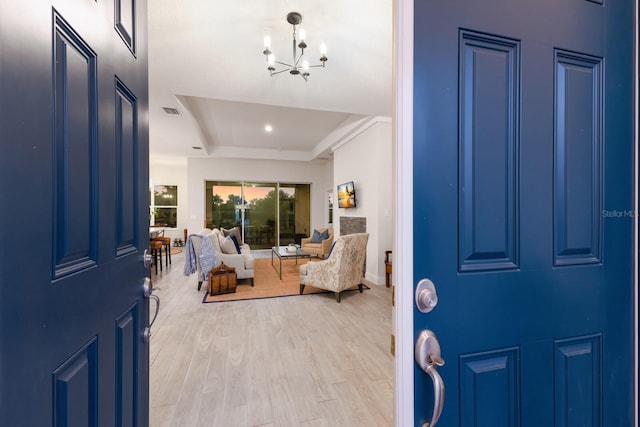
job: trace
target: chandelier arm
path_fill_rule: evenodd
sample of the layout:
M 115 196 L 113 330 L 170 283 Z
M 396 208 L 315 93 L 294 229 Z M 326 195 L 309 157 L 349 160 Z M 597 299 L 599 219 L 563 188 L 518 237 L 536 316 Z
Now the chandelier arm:
M 275 63 L 291 68 L 293 68 L 293 66 L 289 64 L 278 61 L 274 61 L 274 63 Z
M 324 65 L 322 64 L 319 64 L 315 65 L 310 65 L 307 67 L 312 68 L 320 67 L 324 68 Z
M 288 69 L 284 69 L 279 71 L 271 72 L 271 76 L 285 72 L 290 70 L 290 68 Z

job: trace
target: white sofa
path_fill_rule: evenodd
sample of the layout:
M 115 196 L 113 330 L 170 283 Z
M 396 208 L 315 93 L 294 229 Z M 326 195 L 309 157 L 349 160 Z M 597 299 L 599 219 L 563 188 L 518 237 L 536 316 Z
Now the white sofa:
M 244 243 L 240 245 L 241 254 L 229 254 L 222 251 L 220 244 L 220 239 L 226 238 L 219 229 L 209 229 L 205 228 L 196 234 L 203 235 L 209 237 L 216 253 L 216 265 L 223 263 L 234 268 L 238 279 L 249 279 L 252 287 L 254 284 L 254 259 L 248 244 Z M 199 239 L 194 239 L 193 241 L 196 254 L 200 254 L 199 253 L 201 242 Z M 196 261 L 198 272 L 198 278 L 201 274 L 200 263 L 197 255 L 196 256 Z M 201 286 L 201 282 L 199 281 L 198 290 Z

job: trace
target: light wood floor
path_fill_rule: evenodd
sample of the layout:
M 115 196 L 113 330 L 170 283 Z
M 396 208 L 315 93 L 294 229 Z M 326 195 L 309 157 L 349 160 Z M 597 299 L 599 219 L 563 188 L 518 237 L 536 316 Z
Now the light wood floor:
M 151 348 L 150 411 L 151 427 L 168 426 L 391 426 L 393 422 L 393 359 L 389 352 L 391 325 L 390 289 L 375 285 L 362 294 L 355 292 L 343 294 L 341 304 L 336 303 L 333 294 L 314 295 L 206 304 L 201 303 L 204 291 L 196 291 L 196 276 L 183 277 L 184 253 L 173 256 L 173 264 L 162 273 L 152 275 L 156 292 L 161 300 L 161 310 L 152 329 Z

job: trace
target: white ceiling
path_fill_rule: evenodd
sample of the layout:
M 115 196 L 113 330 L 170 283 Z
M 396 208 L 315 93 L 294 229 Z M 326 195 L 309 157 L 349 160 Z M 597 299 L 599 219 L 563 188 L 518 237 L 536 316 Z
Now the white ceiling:
M 149 20 L 150 150 L 152 159 L 208 156 L 266 158 L 301 160 L 323 159 L 330 155 L 330 144 L 369 116 L 392 116 L 392 0 L 225 0 L 154 0 L 149 2 Z M 263 39 L 268 34 L 272 40 L 271 49 L 278 61 L 292 62 L 292 27 L 285 19 L 290 10 L 303 14 L 302 26 L 307 35 L 305 54 L 311 64 L 318 63 L 320 43 L 326 43 L 328 60 L 325 69 L 311 68 L 308 82 L 287 72 L 270 78 L 263 53 Z M 180 115 L 167 115 L 162 107 L 176 108 Z M 268 134 L 263 128 L 270 123 L 274 130 Z

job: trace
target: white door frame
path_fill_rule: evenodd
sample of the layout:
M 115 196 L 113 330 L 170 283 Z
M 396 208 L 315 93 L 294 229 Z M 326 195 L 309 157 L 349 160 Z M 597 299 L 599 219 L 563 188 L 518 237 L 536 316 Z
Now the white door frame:
M 394 261 L 393 278 L 396 293 L 395 318 L 395 426 L 400 427 L 414 425 L 414 407 L 413 308 L 413 288 L 415 280 L 413 276 L 413 98 L 414 0 L 394 0 L 393 10 L 394 58 L 394 89 L 395 189 Z M 635 0 L 635 44 L 634 49 L 635 63 L 635 100 L 634 104 L 635 130 L 634 144 L 635 156 L 634 181 L 635 185 L 634 256 L 634 309 L 635 397 L 635 426 L 638 427 L 638 320 L 638 217 L 640 213 L 638 203 L 639 162 L 638 157 L 639 97 L 638 54 L 639 34 L 638 13 L 638 0 Z
M 414 425 L 414 403 L 413 310 L 413 159 L 413 53 L 414 19 L 413 0 L 395 0 L 393 9 L 394 53 L 394 93 L 395 185 L 395 210 L 393 272 L 393 281 L 396 293 L 395 304 L 395 425 L 399 427 Z

